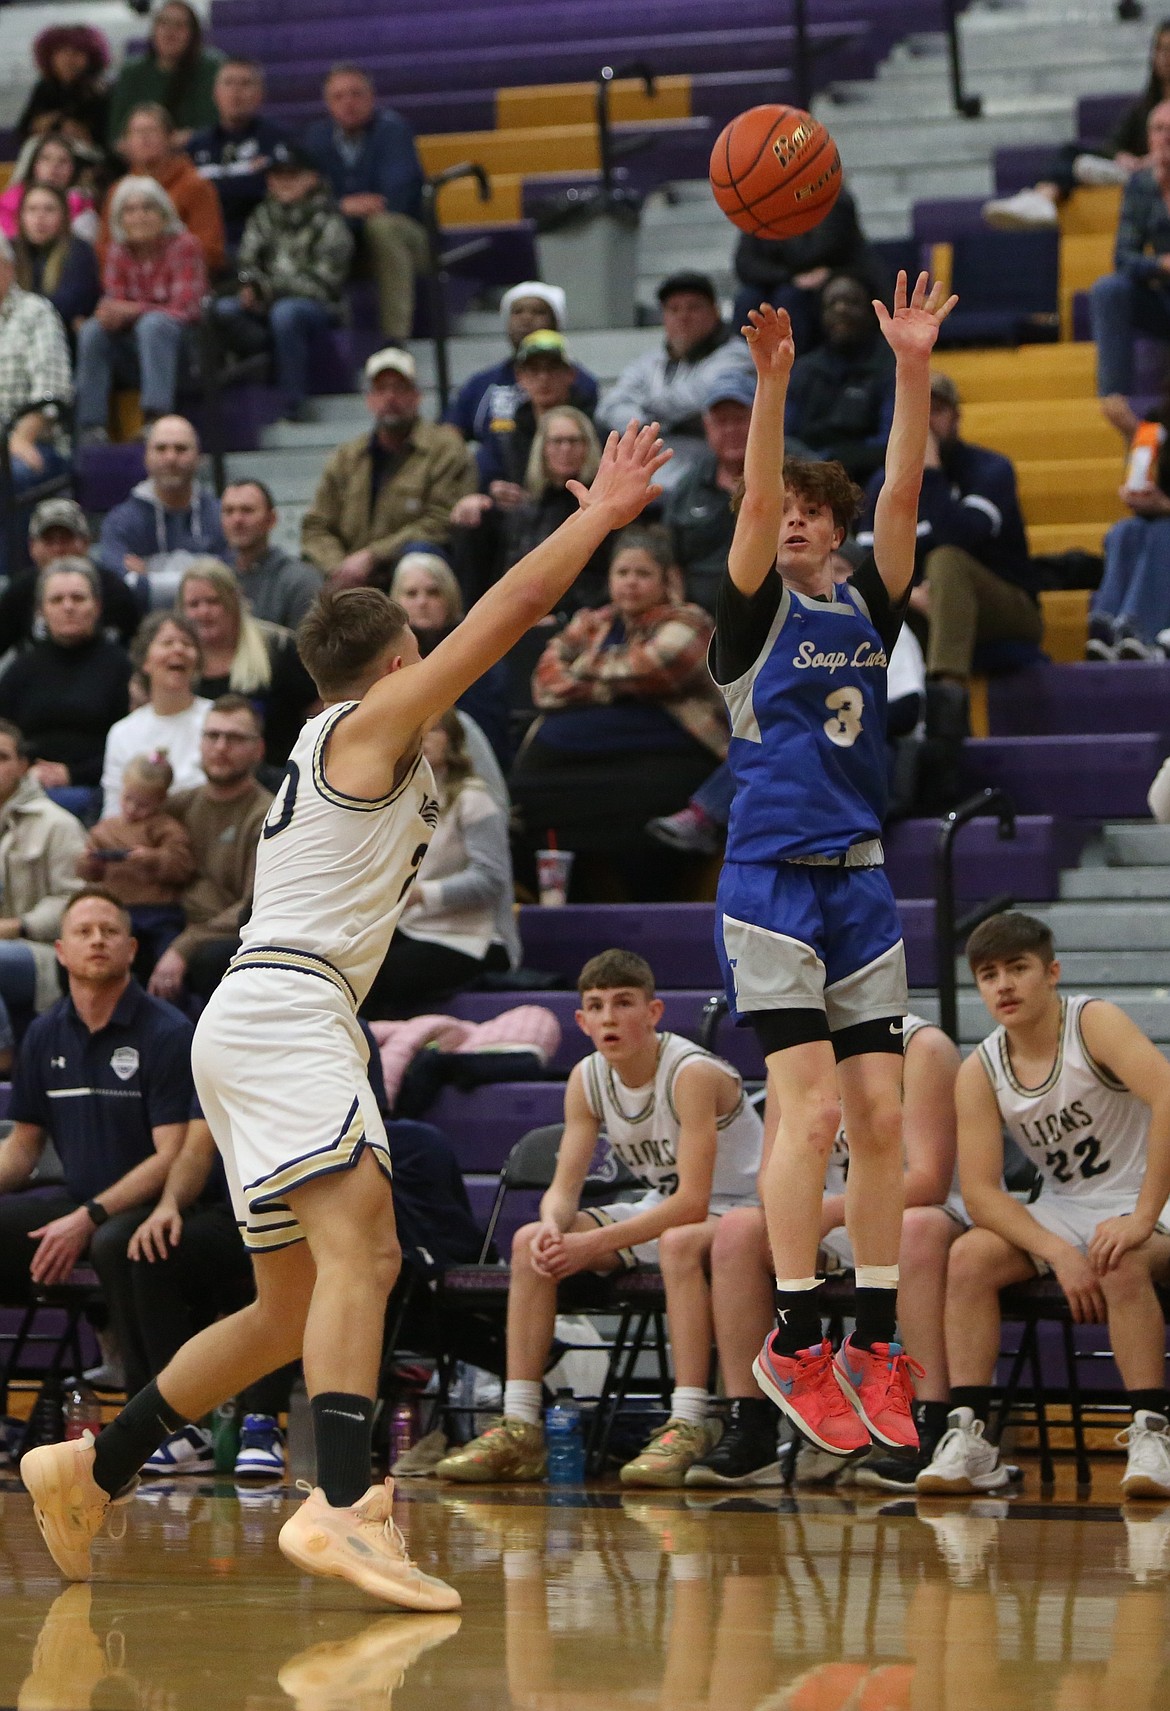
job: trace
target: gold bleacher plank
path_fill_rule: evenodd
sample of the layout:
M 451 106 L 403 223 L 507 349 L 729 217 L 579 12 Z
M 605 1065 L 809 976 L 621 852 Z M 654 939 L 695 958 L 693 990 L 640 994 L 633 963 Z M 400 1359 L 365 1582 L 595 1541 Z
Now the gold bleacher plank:
M 1051 658 L 1059 663 L 1073 663 L 1084 660 L 1087 637 L 1090 594 L 1088 590 L 1041 591 L 1040 602 L 1043 619 L 1042 647 Z
M 1050 459 L 1116 456 L 1119 483 L 1123 467 L 1121 442 L 1116 430 L 1105 421 L 1094 398 L 1062 399 L 1044 398 L 965 404 L 961 427 L 964 437 L 1016 460 L 1041 456 Z
M 1122 186 L 1079 186 L 1059 208 L 1059 222 L 1062 236 L 1105 235 L 1112 241 L 1117 229 L 1123 190 Z
M 942 351 L 933 358 L 933 367 L 951 377 L 958 386 L 964 405 L 1046 399 L 1093 398 L 1095 387 L 1095 349 L 1090 342 L 1025 345 L 1013 350 Z
M 1117 457 L 1054 460 L 1020 460 L 1016 465 L 1020 496 L 1026 520 L 1032 524 L 1113 521 L 1127 514 L 1119 497 L 1120 475 Z
M 1062 340 L 1072 337 L 1072 304 L 1075 294 L 1089 288 L 1097 278 L 1113 270 L 1114 232 L 1063 235 L 1060 242 L 1059 295 Z
M 593 83 L 575 82 L 571 83 L 502 88 L 496 91 L 496 122 L 500 129 L 567 124 L 593 124 L 596 97 Z M 610 87 L 610 114 L 614 122 L 691 117 L 691 80 L 688 74 L 657 78 L 655 96 L 647 95 L 641 82 L 635 79 L 617 79 Z
M 463 161 L 477 162 L 490 173 L 571 172 L 596 169 L 599 163 L 596 131 L 593 125 L 561 125 L 538 128 L 434 134 L 418 138 L 419 153 L 425 173 L 433 174 Z
M 1105 535 L 1112 521 L 1098 520 L 1085 522 L 1028 524 L 1027 533 L 1030 551 L 1034 554 L 1056 554 L 1078 549 L 1093 553 L 1101 553 Z
M 439 192 L 438 205 L 439 220 L 443 228 L 514 223 L 522 218 L 522 176 L 515 174 L 492 174 L 490 182 L 490 196 L 487 202 L 480 201 L 476 184 L 470 180 L 460 180 L 446 186 Z

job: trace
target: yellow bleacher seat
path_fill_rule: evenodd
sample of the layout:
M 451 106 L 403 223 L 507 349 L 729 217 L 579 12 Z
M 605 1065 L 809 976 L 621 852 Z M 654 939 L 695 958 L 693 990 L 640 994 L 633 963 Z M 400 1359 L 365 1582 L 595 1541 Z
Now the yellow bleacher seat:
M 1070 339 L 1072 334 L 1072 302 L 1077 292 L 1088 290 L 1099 277 L 1113 270 L 1114 232 L 1062 235 L 1060 246 L 1059 300 L 1062 339 Z
M 1059 222 L 1062 236 L 1106 235 L 1111 241 L 1117 229 L 1123 190 L 1121 186 L 1078 187 L 1060 207 Z
M 1105 421 L 1094 398 L 1060 399 L 1045 397 L 1019 401 L 964 404 L 962 430 L 967 440 L 990 447 L 1015 461 L 1031 458 L 1053 459 L 1115 457 L 1119 482 L 1122 469 L 1122 445 L 1116 430 Z
M 1016 466 L 1021 501 L 1027 520 L 1032 523 L 1095 522 L 1103 518 L 1114 522 L 1126 513 L 1118 494 L 1120 483 L 1119 461 L 1115 456 L 1056 460 L 1039 459 L 1019 461 Z
M 496 123 L 500 129 L 593 123 L 596 107 L 595 84 L 580 82 L 503 88 L 496 91 Z M 615 122 L 686 118 L 691 116 L 691 81 L 687 74 L 657 78 L 655 95 L 647 95 L 641 82 L 635 79 L 614 80 L 610 89 L 610 118 Z
M 980 403 L 1002 403 L 1031 400 L 1093 398 L 1095 378 L 1095 350 L 1091 342 L 1026 345 L 1012 350 L 941 351 L 935 357 L 932 366 L 954 379 L 965 406 Z
M 1088 621 L 1090 594 L 1088 590 L 1041 591 L 1040 601 L 1044 625 L 1041 645 L 1052 660 L 1061 663 L 1073 663 L 1084 660 L 1088 631 Z
M 1035 555 L 1058 554 L 1073 550 L 1080 550 L 1095 554 L 1101 554 L 1105 535 L 1113 520 L 1103 520 L 1049 524 L 1028 524 L 1027 531 L 1029 550 Z

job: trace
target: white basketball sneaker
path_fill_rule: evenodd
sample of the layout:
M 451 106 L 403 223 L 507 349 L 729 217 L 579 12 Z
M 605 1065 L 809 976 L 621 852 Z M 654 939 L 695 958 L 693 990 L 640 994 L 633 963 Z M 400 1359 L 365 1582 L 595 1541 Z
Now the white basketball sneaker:
M 1117 1442 L 1127 1447 L 1127 1464 L 1121 1483 L 1123 1495 L 1126 1501 L 1137 1498 L 1151 1498 L 1164 1501 L 1170 1497 L 1170 1423 L 1163 1415 L 1150 1411 L 1138 1410 L 1129 1429 L 1117 1435 Z
M 962 1407 L 948 1413 L 948 1429 L 937 1446 L 931 1463 L 916 1476 L 916 1488 L 919 1493 L 947 1495 L 970 1495 L 1001 1490 L 1009 1484 L 1009 1473 L 1000 1463 L 998 1447 L 987 1441 L 984 1435 L 984 1422 L 975 1418 L 971 1409 Z

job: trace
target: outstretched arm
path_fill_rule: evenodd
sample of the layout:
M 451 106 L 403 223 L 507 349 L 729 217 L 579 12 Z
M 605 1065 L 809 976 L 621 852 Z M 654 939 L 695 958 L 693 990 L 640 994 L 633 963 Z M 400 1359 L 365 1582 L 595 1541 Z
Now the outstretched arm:
M 930 404 L 930 359 L 941 324 L 959 300 L 953 295 L 944 299 L 943 286 L 937 282 L 928 292 L 928 274 L 922 272 L 908 301 L 906 275 L 904 271 L 898 274 L 892 314 L 880 301 L 873 302 L 881 330 L 896 358 L 894 414 L 885 459 L 885 478 L 875 509 L 874 553 L 879 573 L 892 600 L 900 600 L 910 583 L 914 568 L 919 495 L 926 450 Z
M 398 759 L 409 749 L 418 730 L 450 706 L 558 603 L 609 533 L 630 523 L 663 491 L 653 479 L 672 454 L 659 441 L 657 423 L 639 429 L 632 423 L 621 437 L 611 434 L 592 487 L 567 483 L 581 508 L 486 592 L 467 616 L 425 660 L 394 672 L 378 682 L 330 739 L 331 771 L 343 763 L 346 790 L 368 797 L 389 789 Z
M 788 312 L 765 305 L 748 313 L 749 325 L 742 329 L 758 374 L 745 457 L 743 499 L 739 509 L 727 566 L 733 583 L 744 594 L 755 594 L 775 563 L 783 503 L 784 418 L 789 378 L 795 354 Z

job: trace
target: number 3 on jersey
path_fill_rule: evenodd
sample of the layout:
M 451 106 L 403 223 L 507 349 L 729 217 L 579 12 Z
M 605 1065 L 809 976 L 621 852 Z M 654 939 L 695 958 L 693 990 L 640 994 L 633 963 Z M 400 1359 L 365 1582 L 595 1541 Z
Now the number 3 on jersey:
M 853 687 L 842 687 L 829 694 L 826 699 L 826 706 L 831 716 L 825 722 L 823 728 L 830 741 L 839 747 L 851 747 L 862 733 L 862 714 L 864 710 L 864 701 L 861 691 Z

